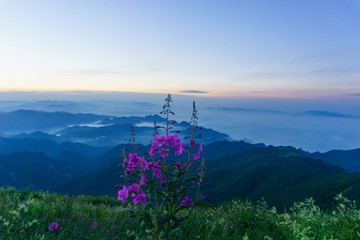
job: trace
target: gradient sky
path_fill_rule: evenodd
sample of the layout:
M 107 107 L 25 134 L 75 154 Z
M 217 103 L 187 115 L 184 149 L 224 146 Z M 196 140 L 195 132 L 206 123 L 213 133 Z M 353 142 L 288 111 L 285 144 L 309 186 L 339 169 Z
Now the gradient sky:
M 202 0 L 161 1 L 69 0 L 48 1 L 42 0 L 0 0 L 0 90 L 101 90 L 164 93 L 178 93 L 183 91 L 206 96 L 239 97 L 280 97 L 301 98 L 328 97 L 360 93 L 360 0 L 273 0 L 222 1 Z

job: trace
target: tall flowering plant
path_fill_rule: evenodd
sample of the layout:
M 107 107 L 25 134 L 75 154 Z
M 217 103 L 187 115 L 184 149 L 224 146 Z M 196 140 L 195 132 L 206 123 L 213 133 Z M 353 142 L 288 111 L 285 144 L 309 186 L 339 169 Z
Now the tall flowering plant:
M 154 122 L 154 135 L 147 158 L 139 156 L 136 152 L 135 137 L 134 131 L 132 127 L 133 153 L 124 156 L 124 160 L 123 165 L 126 182 L 118 192 L 118 198 L 124 205 L 128 202 L 135 206 L 127 210 L 131 212 L 132 216 L 140 218 L 145 231 L 154 237 L 160 239 L 169 239 L 181 234 L 181 230 L 180 226 L 189 215 L 194 207 L 205 207 L 212 208 L 211 204 L 198 200 L 199 190 L 203 179 L 203 175 L 205 161 L 198 162 L 202 149 L 202 144 L 197 144 L 195 140 L 201 136 L 195 133 L 199 129 L 197 122 L 197 112 L 194 101 L 191 122 L 191 131 L 186 139 L 190 139 L 187 144 L 180 139 L 176 131 L 172 131 L 172 124 L 176 123 L 169 117 L 175 114 L 170 110 L 171 96 L 170 93 L 165 100 L 162 113 L 166 119 L 166 127 L 157 126 Z M 197 188 L 195 199 L 191 198 L 188 194 L 188 188 L 190 184 L 195 184 Z M 190 168 L 196 165 L 200 166 L 194 175 L 189 176 Z M 187 160 L 184 161 L 168 160 L 170 157 L 184 159 L 183 154 L 188 154 Z M 158 135 L 158 128 L 164 128 L 165 135 Z

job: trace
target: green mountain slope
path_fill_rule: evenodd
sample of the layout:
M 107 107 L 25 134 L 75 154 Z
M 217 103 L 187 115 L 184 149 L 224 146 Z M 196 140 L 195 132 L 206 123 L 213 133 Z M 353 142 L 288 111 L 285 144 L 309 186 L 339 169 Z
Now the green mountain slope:
M 360 196 L 359 192 L 360 174 L 347 174 L 344 169 L 331 165 L 320 160 L 311 158 L 291 149 L 261 146 L 257 147 L 243 142 L 231 143 L 222 142 L 205 146 L 203 157 L 207 159 L 207 175 L 205 179 L 210 185 L 202 187 L 203 195 L 209 196 L 212 203 L 216 204 L 236 198 L 247 199 L 254 201 L 259 200 L 263 197 L 270 205 L 280 207 L 289 206 L 295 201 L 301 201 L 312 196 L 321 207 L 328 207 L 332 204 L 332 200 L 335 195 L 343 192 L 352 199 Z M 118 166 L 121 162 L 120 157 L 122 153 L 121 147 L 119 146 L 106 154 L 108 161 L 88 174 L 74 178 L 57 188 L 58 191 L 65 192 L 92 194 L 107 194 L 115 197 L 117 192 L 113 187 L 118 184 L 122 184 L 123 180 L 116 174 L 122 171 Z M 223 154 L 224 147 L 230 154 Z M 147 149 L 143 147 L 143 152 Z
M 355 193 L 360 186 L 360 174 L 348 174 L 342 168 L 328 164 L 322 161 L 305 156 L 296 151 L 280 148 L 268 147 L 266 148 L 257 148 L 249 149 L 237 154 L 216 159 L 209 160 L 207 165 L 209 177 L 206 179 L 210 186 L 204 189 L 203 194 L 210 197 L 210 201 L 216 204 L 227 200 L 236 198 L 247 199 L 254 201 L 264 198 L 271 205 L 279 207 L 289 207 L 293 201 L 302 201 L 307 198 L 312 197 L 316 200 L 319 205 L 323 207 L 329 207 L 332 203 L 333 197 L 346 190 L 346 194 L 352 198 L 358 198 Z

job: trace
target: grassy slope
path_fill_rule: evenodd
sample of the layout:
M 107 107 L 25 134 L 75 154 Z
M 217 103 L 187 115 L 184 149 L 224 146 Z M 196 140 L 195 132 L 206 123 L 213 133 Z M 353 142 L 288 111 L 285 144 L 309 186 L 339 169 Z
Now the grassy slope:
M 139 220 L 135 217 L 131 217 L 118 200 L 105 197 L 79 196 L 74 197 L 65 195 L 34 193 L 24 190 L 20 191 L 12 189 L 0 189 L 0 239 L 76 239 L 80 240 L 85 239 L 110 240 L 121 239 L 152 239 L 146 233 Z M 279 213 L 274 209 L 268 208 L 265 203 L 256 204 L 240 201 L 232 201 L 217 207 L 215 210 L 194 209 L 190 216 L 180 227 L 177 235 L 172 239 L 201 239 L 205 240 L 224 239 L 230 240 L 235 239 L 266 239 L 274 239 L 278 240 L 287 239 L 336 239 L 347 240 L 358 239 L 360 232 L 360 228 L 358 224 L 360 220 L 360 211 L 354 208 L 351 202 L 343 198 L 338 198 L 336 206 L 329 212 L 321 211 L 311 199 L 293 205 L 287 213 Z M 54 222 L 58 223 L 62 230 L 53 232 L 49 230 L 49 225 Z M 97 226 L 93 227 L 96 221 Z

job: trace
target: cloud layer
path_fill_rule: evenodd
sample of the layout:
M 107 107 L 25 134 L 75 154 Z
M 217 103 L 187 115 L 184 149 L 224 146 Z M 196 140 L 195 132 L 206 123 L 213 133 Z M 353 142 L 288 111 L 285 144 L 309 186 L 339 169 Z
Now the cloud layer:
M 202 94 L 205 93 L 209 93 L 205 91 L 193 90 L 182 90 L 184 91 L 180 91 L 180 93 L 198 93 Z

